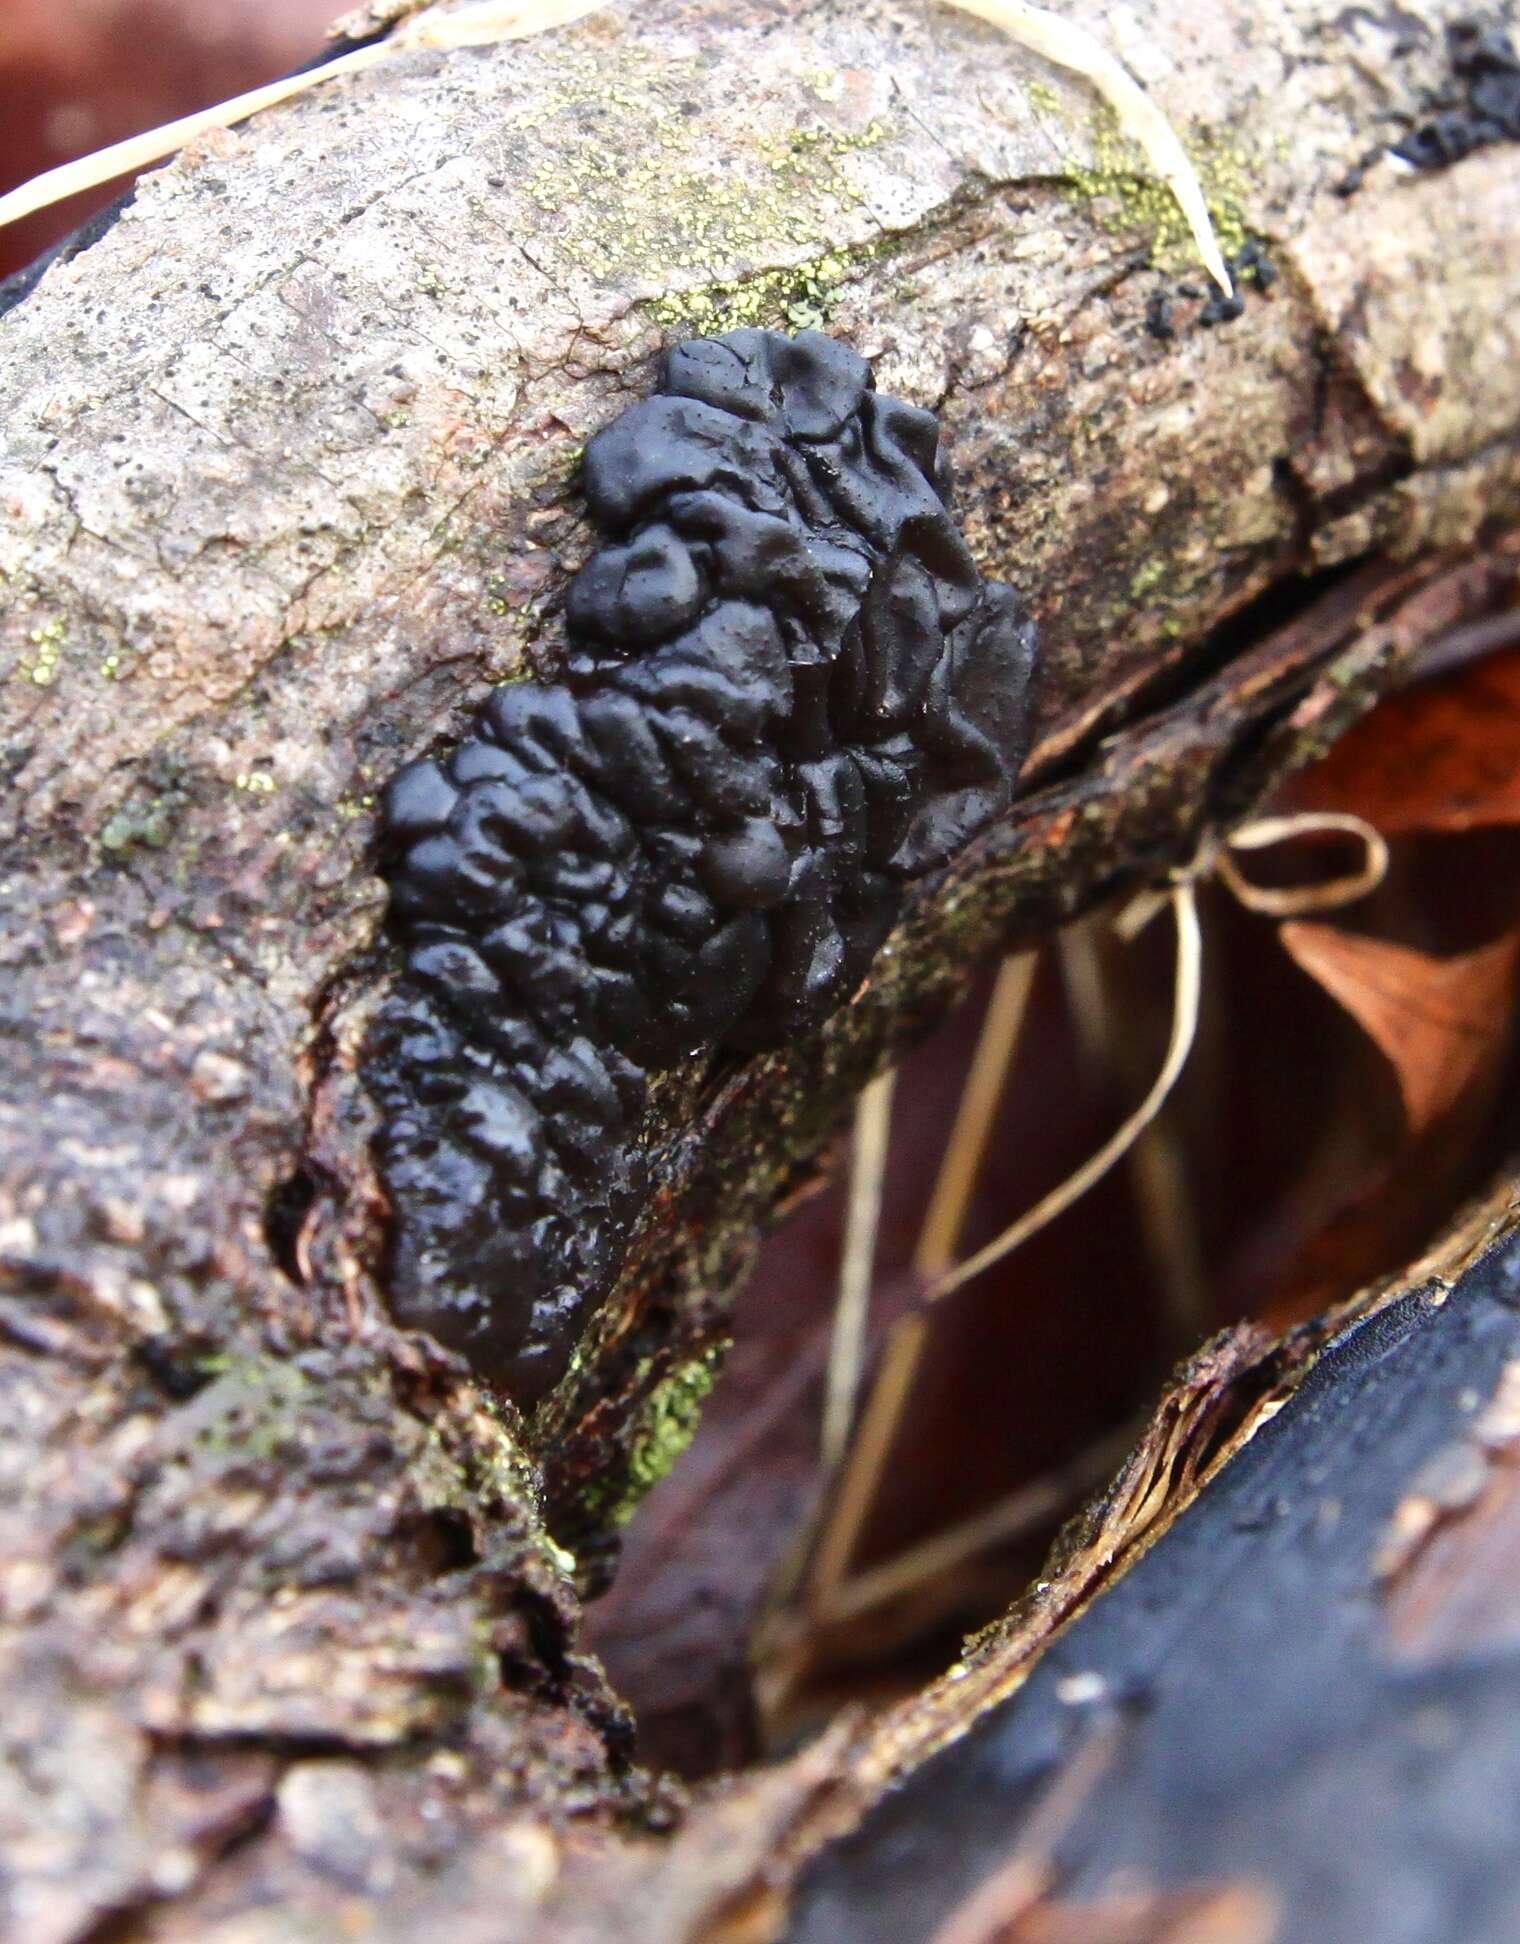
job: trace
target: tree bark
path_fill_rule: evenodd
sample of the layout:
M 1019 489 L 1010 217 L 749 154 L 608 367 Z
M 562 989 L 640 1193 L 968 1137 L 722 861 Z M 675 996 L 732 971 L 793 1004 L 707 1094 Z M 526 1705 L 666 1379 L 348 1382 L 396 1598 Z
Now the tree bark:
M 1281 274 L 1229 325 L 1202 326 L 1171 213 L 1081 87 L 961 16 L 915 6 L 654 0 L 509 49 L 407 56 L 185 153 L 0 321 L 5 1092 L 0 1118 L 0 1345 L 7 1399 L 0 1515 L 0 1889 L 13 1935 L 288 1936 L 297 1922 L 395 1936 L 609 1935 L 692 1937 L 764 1876 L 771 1841 L 869 1793 L 941 1738 L 934 1698 L 889 1759 L 843 1734 L 686 1818 L 675 1791 L 633 1766 L 628 1718 L 576 1642 L 578 1582 L 594 1577 L 599 1533 L 650 1472 L 652 1428 L 722 1340 L 735 1281 L 774 1207 L 808 1178 L 861 1081 L 941 1012 L 985 958 L 1181 861 L 1350 720 L 1429 643 L 1511 581 L 1520 500 L 1520 155 L 1495 146 L 1438 175 L 1349 174 L 1443 84 L 1445 4 L 1350 15 L 1331 5 L 1073 6 L 1141 75 L 1203 168 L 1227 245 L 1262 240 Z M 360 1069 L 366 1023 L 393 973 L 373 859 L 373 793 L 402 761 L 457 734 L 492 684 L 555 664 L 561 590 L 588 547 L 573 485 L 580 446 L 644 385 L 660 344 L 742 323 L 822 326 L 872 357 L 881 384 L 941 413 L 960 516 L 983 569 L 1028 591 L 1043 629 L 1035 743 L 1014 812 L 918 896 L 860 997 L 811 1042 L 738 1068 L 671 1075 L 650 1130 L 658 1191 L 578 1371 L 531 1422 L 386 1316 L 383 1208 Z M 1172 338 L 1147 328 L 1155 295 L 1171 293 Z
M 967 1657 L 956 1685 L 980 1690 L 969 1705 L 944 1687 L 940 1703 L 972 1730 L 918 1767 L 896 1746 L 890 1760 L 909 1779 L 803 1871 L 786 1937 L 798 1944 L 954 1938 L 961 1944 L 1209 1938 L 1232 1944 L 1356 1937 L 1483 1943 L 1512 1936 L 1519 1904 L 1510 1809 L 1520 1753 L 1516 1729 L 1516 1632 L 1510 1599 L 1520 1378 L 1515 1184 L 1509 1182 L 1410 1274 L 1361 1301 L 1347 1318 L 1264 1360 L 1243 1341 L 1184 1379 L 1170 1427 L 1160 1422 L 1100 1514 L 1073 1538 L 1065 1569 Z M 1104 1551 L 1132 1567 L 1053 1638 L 1053 1622 L 1105 1576 Z M 1146 1532 L 1145 1490 L 1170 1471 L 1162 1533 Z M 927 1696 L 894 1723 L 899 1736 L 932 1718 Z M 1201 1493 L 1176 1482 L 1197 1466 L 1209 1477 Z

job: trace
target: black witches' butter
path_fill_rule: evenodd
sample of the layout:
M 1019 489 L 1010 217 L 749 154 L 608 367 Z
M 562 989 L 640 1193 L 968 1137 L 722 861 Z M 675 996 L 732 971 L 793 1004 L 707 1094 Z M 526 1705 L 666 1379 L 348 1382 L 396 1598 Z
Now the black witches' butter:
M 938 426 L 932 414 L 876 393 L 865 361 L 825 336 L 746 330 L 678 345 L 665 359 L 657 394 L 629 408 L 588 445 L 585 499 L 605 542 L 569 588 L 564 680 L 500 687 L 454 753 L 403 768 L 383 796 L 383 856 L 406 969 L 378 1021 L 365 1072 L 384 1114 L 378 1157 L 394 1213 L 391 1298 L 399 1322 L 429 1330 L 521 1401 L 533 1402 L 562 1374 L 590 1308 L 613 1282 L 644 1182 L 637 1140 L 647 1073 L 695 1053 L 772 1048 L 814 1028 L 857 987 L 913 879 L 939 865 L 1006 805 L 1021 758 L 1035 628 L 1016 591 L 981 579 L 935 485 Z

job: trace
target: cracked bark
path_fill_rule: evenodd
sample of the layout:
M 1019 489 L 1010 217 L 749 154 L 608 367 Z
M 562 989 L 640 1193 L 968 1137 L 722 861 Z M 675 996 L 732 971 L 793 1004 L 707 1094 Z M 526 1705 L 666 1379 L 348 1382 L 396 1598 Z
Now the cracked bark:
M 1142 74 L 1192 146 L 1230 223 L 1266 241 L 1284 274 L 1228 328 L 1148 334 L 1155 199 L 1119 163 L 1086 94 L 969 21 L 912 7 L 654 3 L 529 44 L 450 58 L 419 54 L 202 145 L 145 183 L 119 221 L 0 321 L 5 1090 L 0 1116 L 0 1342 L 8 1401 L 0 1521 L 1 1881 L 15 1935 L 287 1936 L 292 1922 L 553 1935 L 697 1935 L 812 1803 L 864 1791 L 893 1766 L 843 1736 L 691 1813 L 632 1764 L 627 1719 L 577 1642 L 572 1543 L 588 1570 L 654 1393 L 716 1340 L 759 1224 L 809 1172 L 863 1077 L 947 1006 L 979 960 L 1176 861 L 1349 720 L 1427 639 L 1511 574 L 1520 503 L 1520 160 L 1502 147 L 1414 181 L 1379 168 L 1350 199 L 1335 189 L 1441 78 L 1447 9 L 1077 8 Z M 1029 591 L 1045 631 L 1036 745 L 1016 811 L 917 901 L 861 998 L 813 1043 L 731 1072 L 669 1076 L 652 1129 L 661 1190 L 577 1380 L 528 1425 L 425 1344 L 390 1331 L 376 1272 L 384 1232 L 355 1057 L 389 967 L 370 849 L 372 790 L 400 762 L 458 731 L 494 681 L 555 663 L 559 593 L 587 546 L 572 487 L 578 447 L 642 385 L 661 341 L 739 321 L 821 322 L 875 359 L 882 386 L 942 411 L 960 515 L 984 569 Z M 933 1696 L 893 1744 L 910 1764 L 944 1727 Z M 1298 630 L 1278 628 L 1305 576 L 1324 574 Z

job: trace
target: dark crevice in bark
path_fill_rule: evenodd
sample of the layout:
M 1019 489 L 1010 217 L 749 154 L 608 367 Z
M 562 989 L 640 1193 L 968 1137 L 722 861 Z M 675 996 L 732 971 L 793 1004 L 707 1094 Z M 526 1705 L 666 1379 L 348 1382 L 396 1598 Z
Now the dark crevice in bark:
M 265 1235 L 274 1261 L 291 1282 L 303 1286 L 307 1278 L 300 1257 L 299 1243 L 305 1224 L 319 1193 L 319 1182 L 315 1171 L 303 1160 L 271 1192 L 266 1206 Z

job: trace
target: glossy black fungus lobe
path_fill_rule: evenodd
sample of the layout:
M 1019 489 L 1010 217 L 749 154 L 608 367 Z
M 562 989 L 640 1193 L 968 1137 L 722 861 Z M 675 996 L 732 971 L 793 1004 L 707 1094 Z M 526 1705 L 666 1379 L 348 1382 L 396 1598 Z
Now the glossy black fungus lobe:
M 1391 146 L 1393 155 L 1418 168 L 1432 170 L 1450 166 L 1475 150 L 1500 141 L 1520 139 L 1520 58 L 1507 34 L 1500 27 L 1486 30 L 1471 22 L 1457 22 L 1447 29 L 1454 80 L 1461 93 L 1438 113 Z
M 856 988 L 899 910 L 905 885 L 939 865 L 1007 804 L 1020 759 L 1035 629 L 1017 592 L 981 579 L 936 487 L 937 422 L 929 413 L 876 393 L 865 362 L 826 336 L 745 331 L 679 345 L 666 358 L 657 394 L 627 410 L 589 443 L 585 497 L 604 542 L 569 588 L 563 680 L 500 687 L 454 753 L 407 765 L 384 793 L 382 846 L 406 968 L 377 1025 L 366 1072 L 382 1109 L 379 1160 L 394 1212 L 391 1301 L 400 1322 L 429 1330 L 524 1402 L 536 1399 L 562 1374 L 590 1308 L 612 1283 L 644 1186 L 638 1137 L 648 1073 L 690 1054 L 775 1047 L 813 1029 Z

